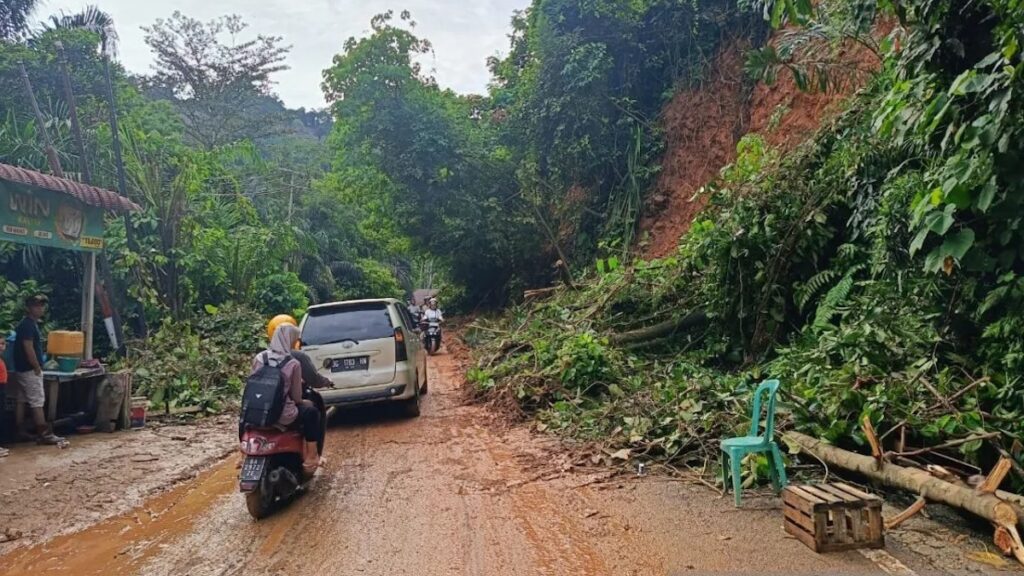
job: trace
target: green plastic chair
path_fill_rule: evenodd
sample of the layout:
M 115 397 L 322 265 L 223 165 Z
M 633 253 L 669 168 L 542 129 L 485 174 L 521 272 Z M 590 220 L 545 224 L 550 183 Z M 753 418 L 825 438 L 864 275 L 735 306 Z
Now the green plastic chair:
M 726 439 L 721 442 L 720 446 L 723 453 L 722 464 L 723 486 L 727 492 L 731 475 L 736 507 L 741 506 L 741 461 L 746 454 L 767 453 L 770 461 L 771 481 L 777 494 L 788 483 L 782 453 L 774 439 L 774 424 L 777 392 L 780 385 L 779 380 L 769 380 L 761 383 L 755 391 L 751 424 L 748 436 Z M 763 405 L 766 412 L 764 434 L 759 433 Z M 767 396 L 767 402 L 763 402 L 763 396 Z

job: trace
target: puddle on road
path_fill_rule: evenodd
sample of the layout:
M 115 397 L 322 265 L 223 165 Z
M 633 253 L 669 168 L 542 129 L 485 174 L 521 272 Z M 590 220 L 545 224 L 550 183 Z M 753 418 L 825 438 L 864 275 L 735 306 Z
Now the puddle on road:
M 48 542 L 24 549 L 18 549 L 0 558 L 5 576 L 73 575 L 83 576 L 133 573 L 149 557 L 174 537 L 191 530 L 196 519 L 213 505 L 216 499 L 237 489 L 236 456 L 201 474 L 195 479 L 154 498 L 132 512 L 106 520 L 84 531 L 58 537 Z

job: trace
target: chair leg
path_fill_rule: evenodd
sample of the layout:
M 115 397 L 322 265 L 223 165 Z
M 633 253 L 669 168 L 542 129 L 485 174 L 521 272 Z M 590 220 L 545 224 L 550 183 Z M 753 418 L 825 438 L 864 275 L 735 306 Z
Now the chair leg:
M 775 475 L 779 481 L 775 491 L 780 492 L 788 483 L 783 457 L 777 443 L 772 442 L 772 464 L 775 471 Z
M 770 480 L 774 491 L 777 495 L 781 491 L 780 480 L 778 474 L 778 468 L 776 465 L 775 456 L 770 450 L 766 455 L 768 460 Z
M 738 454 L 730 454 L 730 469 L 732 477 L 732 482 L 734 493 L 734 501 L 736 507 L 740 507 L 741 503 L 742 482 L 741 467 L 741 459 Z
M 729 489 L 729 474 L 728 470 L 729 462 L 729 456 L 728 452 L 723 451 L 721 459 L 721 476 L 723 484 L 723 493 L 728 493 Z

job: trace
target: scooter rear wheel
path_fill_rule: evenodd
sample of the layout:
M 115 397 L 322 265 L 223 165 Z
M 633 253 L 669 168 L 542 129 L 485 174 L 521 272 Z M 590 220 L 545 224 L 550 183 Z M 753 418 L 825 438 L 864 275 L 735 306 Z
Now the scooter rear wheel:
M 251 492 L 245 494 L 247 510 L 255 520 L 260 520 L 268 516 L 272 510 L 273 502 L 271 497 L 264 493 L 263 486 L 259 486 Z

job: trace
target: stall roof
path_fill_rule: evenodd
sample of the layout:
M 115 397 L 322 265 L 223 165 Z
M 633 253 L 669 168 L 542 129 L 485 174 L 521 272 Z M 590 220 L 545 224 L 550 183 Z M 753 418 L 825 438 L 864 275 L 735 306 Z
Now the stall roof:
M 27 169 L 0 163 L 0 180 L 23 184 L 65 194 L 75 198 L 87 205 L 92 206 L 119 213 L 142 210 L 139 206 L 130 200 L 112 191 L 88 185 L 75 181 L 50 175 Z

